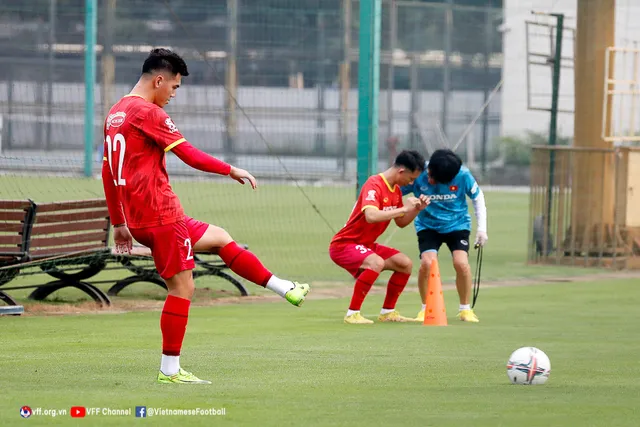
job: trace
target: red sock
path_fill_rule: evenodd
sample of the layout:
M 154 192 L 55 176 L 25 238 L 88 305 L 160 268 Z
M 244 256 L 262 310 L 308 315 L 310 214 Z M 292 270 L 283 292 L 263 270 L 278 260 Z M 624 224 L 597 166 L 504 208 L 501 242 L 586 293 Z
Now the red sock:
M 349 310 L 359 311 L 365 298 L 375 281 L 378 277 L 380 273 L 370 269 L 363 270 L 357 278 L 355 284 L 352 299 L 350 303 Z
M 251 252 L 237 245 L 236 242 L 231 242 L 219 250 L 219 255 L 225 264 L 234 272 L 240 276 L 260 286 L 265 287 L 272 276 L 272 273 L 266 269 L 259 259 Z
M 186 330 L 187 323 L 190 304 L 190 300 L 178 297 L 172 295 L 168 295 L 163 308 L 160 321 L 163 342 L 162 347 L 162 354 L 170 356 L 179 356 Z
M 398 299 L 400 295 L 404 289 L 410 277 L 410 274 L 398 272 L 394 272 L 391 276 L 388 283 L 387 288 L 385 299 L 383 305 L 383 309 L 395 309 L 396 304 Z

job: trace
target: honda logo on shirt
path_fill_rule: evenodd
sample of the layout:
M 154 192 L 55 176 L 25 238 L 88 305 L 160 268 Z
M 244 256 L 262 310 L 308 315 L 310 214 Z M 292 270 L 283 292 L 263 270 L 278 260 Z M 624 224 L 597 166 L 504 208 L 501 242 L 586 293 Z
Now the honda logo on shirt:
M 454 194 L 445 194 L 443 195 L 430 195 L 426 196 L 431 200 L 434 201 L 448 201 L 457 199 L 457 196 Z

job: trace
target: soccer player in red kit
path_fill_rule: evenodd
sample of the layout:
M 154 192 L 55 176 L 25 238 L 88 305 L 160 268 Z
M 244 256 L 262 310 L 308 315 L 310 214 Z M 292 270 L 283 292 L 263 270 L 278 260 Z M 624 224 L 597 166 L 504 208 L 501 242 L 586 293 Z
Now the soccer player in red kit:
M 180 368 L 179 357 L 186 329 L 191 297 L 194 291 L 192 271 L 195 267 L 193 252 L 204 251 L 217 253 L 231 270 L 242 277 L 277 293 L 296 306 L 301 306 L 309 290 L 309 285 L 281 279 L 271 273 L 254 254 L 236 244 L 230 235 L 222 228 L 201 222 L 186 216 L 178 198 L 170 186 L 166 169 L 165 153 L 170 151 L 191 167 L 206 172 L 228 176 L 244 185 L 246 179 L 255 190 L 256 184 L 255 178 L 245 170 L 234 167 L 195 148 L 187 142 L 163 108 L 175 95 L 183 76 L 189 76 L 186 64 L 178 54 L 166 49 L 153 49 L 143 65 L 141 77 L 131 92 L 115 104 L 110 110 L 104 126 L 104 159 L 102 173 L 104 189 L 114 230 L 115 250 L 119 253 L 130 253 L 133 239 L 150 248 L 156 268 L 168 286 L 168 295 L 163 308 L 160 321 L 162 336 L 162 357 L 158 383 L 186 383 L 211 384 Z
M 378 244 L 376 240 L 386 229 L 392 219 L 400 228 L 409 225 L 421 210 L 429 204 L 429 200 L 426 196 L 407 198 L 407 204 L 403 205 L 402 194 L 400 187 L 412 183 L 424 169 L 425 160 L 417 151 L 403 151 L 396 158 L 393 166 L 382 173 L 370 177 L 362 187 L 357 201 L 347 223 L 332 239 L 329 250 L 330 256 L 335 263 L 349 272 L 356 279 L 352 299 L 343 322 L 351 324 L 370 324 L 375 323 L 360 314 L 362 303 L 375 281 L 383 270 L 394 270 L 388 283 L 386 296 L 378 320 L 382 322 L 406 322 L 415 320 L 400 315 L 395 309 L 396 302 L 408 282 L 412 269 L 412 261 L 408 256 L 395 249 Z

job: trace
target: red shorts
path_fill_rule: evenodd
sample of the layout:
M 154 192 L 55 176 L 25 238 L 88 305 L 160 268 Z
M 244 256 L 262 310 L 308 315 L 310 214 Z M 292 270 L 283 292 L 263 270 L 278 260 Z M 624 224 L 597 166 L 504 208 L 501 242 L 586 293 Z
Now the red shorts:
M 370 247 L 363 245 L 353 243 L 347 244 L 336 244 L 330 245 L 329 252 L 330 256 L 334 263 L 348 271 L 353 277 L 357 277 L 360 271 L 362 264 L 367 257 L 375 253 L 384 260 L 386 260 L 399 253 L 399 250 L 375 243 Z
M 168 279 L 182 271 L 195 269 L 193 247 L 202 237 L 209 225 L 189 217 L 185 215 L 184 219 L 164 226 L 133 229 L 129 230 L 135 240 L 151 249 L 152 254 L 157 271 L 163 279 Z

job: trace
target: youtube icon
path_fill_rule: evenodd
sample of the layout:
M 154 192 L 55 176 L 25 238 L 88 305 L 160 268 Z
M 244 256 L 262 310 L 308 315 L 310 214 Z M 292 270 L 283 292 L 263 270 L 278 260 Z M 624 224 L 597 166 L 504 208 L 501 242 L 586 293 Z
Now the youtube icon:
M 71 417 L 76 418 L 82 418 L 86 416 L 86 408 L 81 406 L 73 406 L 75 407 L 71 407 L 70 412 Z

